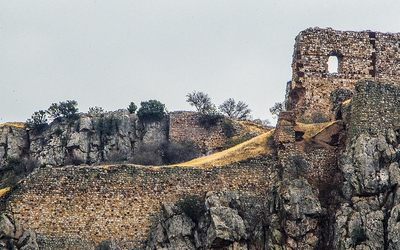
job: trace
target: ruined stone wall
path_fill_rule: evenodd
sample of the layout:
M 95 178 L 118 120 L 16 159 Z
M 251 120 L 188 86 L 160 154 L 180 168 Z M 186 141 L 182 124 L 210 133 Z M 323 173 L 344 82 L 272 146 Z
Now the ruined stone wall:
M 399 64 L 400 52 L 400 33 L 384 33 L 369 31 L 353 32 L 355 31 L 339 31 L 331 29 L 310 28 L 299 33 L 295 40 L 292 67 L 292 80 L 288 85 L 286 100 L 287 108 L 296 112 L 297 119 L 312 120 L 312 116 L 319 112 L 327 118 L 333 119 L 332 106 L 330 99 L 330 93 L 336 89 L 343 88 L 354 90 L 354 84 L 359 80 L 365 78 L 373 78 L 390 82 L 400 80 L 400 68 Z M 338 59 L 338 73 L 329 73 L 328 68 L 328 62 L 329 56 L 336 56 Z
M 200 115 L 196 112 L 179 111 L 170 113 L 170 120 L 169 137 L 170 141 L 191 141 L 198 145 L 204 154 L 210 153 L 217 149 L 221 149 L 225 143 L 227 138 L 222 129 L 221 123 L 220 122 L 215 126 L 208 128 L 200 125 L 199 121 Z
M 204 195 L 206 191 L 237 190 L 265 197 L 265 183 L 269 183 L 270 175 L 270 169 L 276 165 L 275 161 L 271 159 L 245 164 L 236 164 L 229 166 L 201 169 L 189 167 L 151 167 L 117 166 L 103 167 L 73 166 L 56 168 L 50 167 L 40 168 L 36 170 L 22 182 L 7 201 L 7 208 L 23 226 L 40 233 L 40 238 L 46 249 L 63 249 L 56 246 L 65 246 L 69 249 L 73 249 L 78 244 L 76 239 L 81 238 L 87 245 L 91 242 L 97 243 L 105 239 L 111 238 L 122 239 L 126 245 L 137 246 L 147 237 L 154 214 L 160 211 L 162 202 L 175 202 L 181 198 L 183 194 L 193 194 Z
M 355 88 L 356 94 L 352 99 L 350 104 L 351 114 L 349 118 L 350 125 L 349 132 L 350 137 L 356 137 L 363 133 L 368 134 L 376 135 L 382 132 L 383 129 L 392 129 L 398 132 L 400 128 L 400 89 L 397 87 L 390 84 L 381 83 L 368 80 L 362 80 L 356 84 Z

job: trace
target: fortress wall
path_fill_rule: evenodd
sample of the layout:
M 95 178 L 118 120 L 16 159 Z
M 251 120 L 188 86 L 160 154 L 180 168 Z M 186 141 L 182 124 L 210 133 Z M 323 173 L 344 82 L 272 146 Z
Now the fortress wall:
M 351 110 L 349 136 L 351 138 L 357 138 L 362 133 L 376 135 L 383 132 L 382 128 L 394 130 L 397 134 L 400 130 L 400 88 L 390 84 L 375 82 L 368 80 L 362 80 L 356 84 L 356 92 L 351 101 Z
M 400 68 L 398 60 L 400 57 L 400 34 L 383 33 L 368 31 L 355 32 L 353 31 L 338 31 L 331 29 L 310 28 L 299 33 L 295 41 L 292 66 L 292 80 L 288 87 L 287 94 L 287 100 L 288 108 L 295 111 L 297 118 L 310 119 L 315 112 L 322 112 L 326 118 L 333 119 L 332 106 L 329 98 L 332 91 L 339 88 L 345 88 L 354 90 L 354 85 L 358 80 L 366 78 L 384 79 L 387 81 L 396 81 L 400 79 Z M 338 56 L 338 73 L 329 73 L 328 68 L 328 62 L 329 56 Z
M 263 197 L 266 195 L 266 185 L 270 178 L 270 169 L 276 165 L 275 161 L 271 159 L 247 164 L 235 164 L 231 166 L 215 167 L 208 169 L 200 169 L 189 167 L 148 167 L 126 166 L 93 167 L 85 166 L 71 166 L 55 168 L 51 167 L 39 168 L 23 181 L 7 200 L 7 210 L 11 211 L 15 219 L 25 226 L 38 232 L 42 240 L 47 247 L 65 246 L 69 249 L 75 249 L 77 239 L 81 238 L 85 242 L 92 242 L 97 243 L 104 239 L 113 238 L 131 241 L 132 245 L 136 246 L 147 237 L 154 214 L 160 211 L 162 202 L 175 202 L 181 198 L 183 194 L 192 194 L 204 195 L 206 191 L 233 190 L 239 190 Z M 70 245 L 65 240 L 76 239 Z
M 220 125 L 211 127 L 212 128 L 207 129 L 200 125 L 199 122 L 200 115 L 195 112 L 180 111 L 170 113 L 170 120 L 169 137 L 170 141 L 175 141 L 179 142 L 184 141 L 191 141 L 198 145 L 203 152 L 207 154 L 218 148 L 222 148 L 226 141 L 226 137 Z

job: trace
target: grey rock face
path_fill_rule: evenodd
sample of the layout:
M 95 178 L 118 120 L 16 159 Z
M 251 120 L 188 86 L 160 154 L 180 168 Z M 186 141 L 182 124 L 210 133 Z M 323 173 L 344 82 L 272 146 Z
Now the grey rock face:
M 35 250 L 39 249 L 39 247 L 36 240 L 36 233 L 30 230 L 25 230 L 23 234 L 18 240 L 17 244 L 16 244 L 19 248 L 17 249 L 24 250 Z
M 203 213 L 197 218 L 191 218 L 182 210 L 186 210 L 182 202 L 178 202 L 177 205 L 169 204 L 164 204 L 164 212 L 160 222 L 153 226 L 148 240 L 146 249 L 242 249 L 249 249 L 249 232 L 245 225 L 246 223 L 242 216 L 239 215 L 241 196 L 235 192 L 207 192 L 205 200 L 198 204 L 205 207 Z M 259 234 L 263 236 L 264 232 L 261 226 L 258 230 Z
M 275 201 L 270 200 L 267 202 L 275 204 L 275 208 L 270 210 L 267 219 L 270 223 L 270 227 L 268 230 L 267 248 L 280 249 L 283 247 L 289 247 L 293 249 L 314 249 L 318 247 L 321 235 L 320 229 L 318 225 L 320 217 L 323 213 L 318 197 L 314 194 L 312 189 L 308 182 L 304 179 L 295 179 L 288 183 L 281 183 L 277 190 L 276 195 L 272 196 Z
M 117 242 L 117 240 L 113 239 L 108 239 L 100 242 L 95 248 L 95 250 L 121 250 Z
M 100 117 L 93 117 L 83 116 L 73 123 L 66 121 L 54 121 L 46 130 L 39 134 L 34 133 L 34 131 L 27 131 L 23 128 L 8 126 L 0 127 L 0 162 L 9 157 L 37 159 L 41 163 L 45 163 L 56 166 L 72 164 L 87 164 L 94 165 L 103 162 L 116 162 L 131 159 L 138 146 L 154 143 L 162 144 L 167 141 L 168 129 L 168 124 L 166 118 L 160 121 L 155 121 L 144 124 L 140 122 L 135 114 L 131 114 L 126 110 L 120 110 L 113 112 L 109 112 Z
M 175 205 L 171 204 L 164 204 L 164 208 L 165 212 L 163 219 L 154 227 L 150 235 L 150 238 L 148 243 L 146 249 L 192 249 L 196 249 L 189 237 L 193 233 L 192 231 L 195 225 L 191 218 L 181 211 Z
M 239 195 L 235 193 L 224 193 L 210 192 L 207 193 L 206 206 L 209 212 L 211 221 L 210 225 L 207 231 L 207 247 L 215 247 L 232 244 L 234 242 L 239 242 L 244 241 L 248 239 L 244 222 L 242 217 L 238 215 L 238 211 L 235 209 L 228 206 L 232 201 L 237 200 L 239 201 Z
M 342 169 L 345 181 L 343 187 L 343 193 L 350 202 L 344 206 L 336 213 L 335 220 L 335 249 L 385 249 L 386 244 L 389 249 L 398 249 L 399 245 L 398 222 L 398 200 L 390 197 L 396 196 L 400 173 L 398 162 L 399 149 L 396 134 L 391 128 L 384 130 L 383 128 L 382 133 L 374 136 L 362 134 L 351 142 L 343 156 L 346 159 Z
M 36 239 L 36 235 L 34 231 L 28 230 L 24 230 L 13 218 L 10 214 L 4 213 L 0 215 L 0 249 L 9 249 L 32 250 L 38 250 L 39 248 Z

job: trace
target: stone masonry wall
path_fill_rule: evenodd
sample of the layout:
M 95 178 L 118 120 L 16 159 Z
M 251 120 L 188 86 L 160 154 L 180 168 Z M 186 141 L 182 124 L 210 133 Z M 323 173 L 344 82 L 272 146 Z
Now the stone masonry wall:
M 351 101 L 351 110 L 349 134 L 351 138 L 356 138 L 362 133 L 376 135 L 381 132 L 383 128 L 388 129 L 392 129 L 399 133 L 400 125 L 400 88 L 389 84 L 381 83 L 368 80 L 362 80 L 355 85 L 356 94 Z
M 299 33 L 295 40 L 292 67 L 292 79 L 288 86 L 286 100 L 288 110 L 294 110 L 298 119 L 310 120 L 315 113 L 319 112 L 329 119 L 333 119 L 332 106 L 330 100 L 330 93 L 336 89 L 342 88 L 354 90 L 354 85 L 358 80 L 366 78 L 373 78 L 387 82 L 399 81 L 400 77 L 400 66 L 399 62 L 400 54 L 400 33 L 384 33 L 369 31 L 363 31 L 359 32 L 351 31 L 339 31 L 331 29 L 309 28 Z M 329 56 L 336 56 L 338 59 L 338 73 L 328 73 L 328 60 Z
M 222 148 L 226 141 L 226 137 L 220 125 L 211 127 L 212 128 L 207 129 L 203 127 L 199 124 L 199 114 L 195 112 L 179 111 L 181 112 L 174 112 L 170 114 L 170 122 L 169 137 L 170 141 L 192 141 L 201 148 L 204 154 L 208 154 L 217 149 Z
M 86 242 L 98 243 L 102 240 L 110 238 L 122 239 L 127 245 L 138 246 L 148 235 L 153 215 L 160 211 L 162 202 L 175 202 L 185 194 L 195 194 L 204 195 L 206 191 L 239 190 L 264 197 L 266 192 L 265 183 L 269 183 L 270 175 L 270 169 L 277 164 L 273 159 L 265 159 L 257 162 L 205 169 L 200 169 L 189 167 L 145 167 L 125 166 L 93 167 L 85 166 L 49 167 L 37 169 L 22 182 L 7 200 L 7 208 L 22 225 L 38 232 L 47 249 L 60 249 L 55 246 L 65 246 L 69 249 L 74 249 L 77 240 L 70 244 L 62 239 L 75 239 L 80 238 Z

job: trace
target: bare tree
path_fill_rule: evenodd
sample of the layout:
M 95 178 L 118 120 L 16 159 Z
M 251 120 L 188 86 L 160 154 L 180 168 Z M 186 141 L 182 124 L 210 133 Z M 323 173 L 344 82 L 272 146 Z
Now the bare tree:
M 186 101 L 192 106 L 194 106 L 199 113 L 206 114 L 214 111 L 215 109 L 215 105 L 211 102 L 211 98 L 208 95 L 208 94 L 201 92 L 194 91 L 191 93 L 189 93 L 186 95 L 187 99 Z
M 273 115 L 274 119 L 279 116 L 279 114 L 280 112 L 285 110 L 285 103 L 283 102 L 276 102 L 273 107 L 272 106 L 269 110 L 272 115 Z
M 249 109 L 247 104 L 241 101 L 240 100 L 237 104 L 236 101 L 232 98 L 230 98 L 225 101 L 219 106 L 219 110 L 224 114 L 231 118 L 244 119 L 248 118 L 251 112 L 251 110 Z

